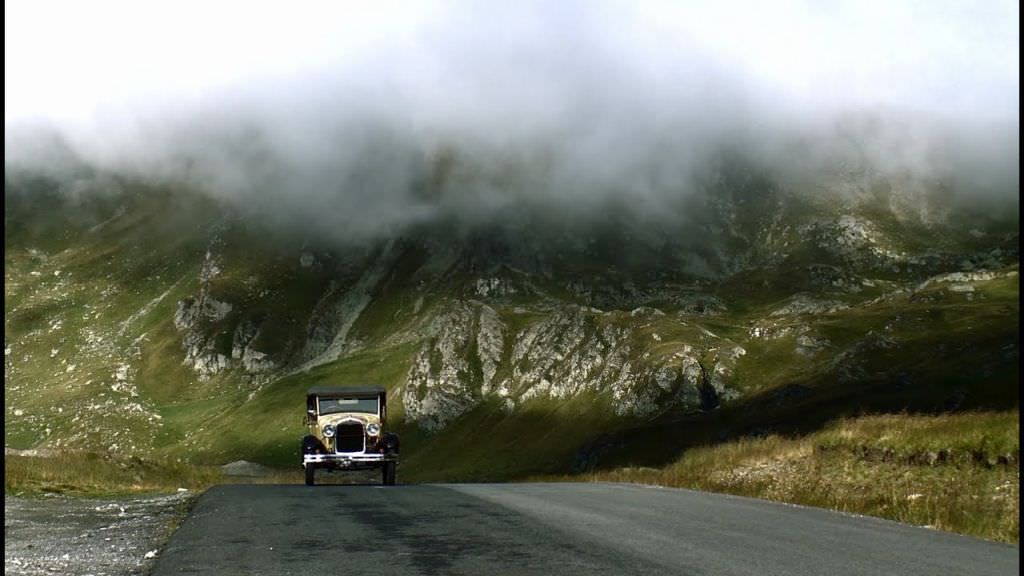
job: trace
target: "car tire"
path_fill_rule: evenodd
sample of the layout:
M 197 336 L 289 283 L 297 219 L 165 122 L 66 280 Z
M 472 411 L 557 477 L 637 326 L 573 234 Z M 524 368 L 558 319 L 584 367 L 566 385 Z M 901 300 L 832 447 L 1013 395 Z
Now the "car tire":
M 309 486 L 313 486 L 315 483 L 315 467 L 312 465 L 305 465 L 305 485 Z
M 395 485 L 397 481 L 397 462 L 385 462 L 382 469 L 382 481 L 383 485 L 389 485 L 387 486 Z
M 314 436 L 308 435 L 303 438 L 302 445 L 302 454 L 315 454 L 322 453 L 326 451 L 321 441 Z
M 399 438 L 397 434 L 392 433 L 388 433 L 384 435 L 384 446 L 386 454 L 393 454 L 397 455 L 399 452 Z

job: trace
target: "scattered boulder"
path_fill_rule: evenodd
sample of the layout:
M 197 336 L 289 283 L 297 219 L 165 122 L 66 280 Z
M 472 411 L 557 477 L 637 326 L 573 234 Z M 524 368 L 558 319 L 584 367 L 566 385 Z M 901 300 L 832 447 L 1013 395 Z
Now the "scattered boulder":
M 220 468 L 225 475 L 239 477 L 259 477 L 266 476 L 274 471 L 270 468 L 253 462 L 242 460 L 238 460 L 222 466 Z

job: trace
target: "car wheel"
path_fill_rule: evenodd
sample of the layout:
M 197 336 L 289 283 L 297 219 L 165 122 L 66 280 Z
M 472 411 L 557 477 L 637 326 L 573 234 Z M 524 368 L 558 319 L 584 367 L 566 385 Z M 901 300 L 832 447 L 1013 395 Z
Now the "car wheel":
M 395 462 L 385 462 L 382 471 L 382 481 L 384 485 L 395 485 L 397 480 L 397 466 Z
M 302 454 L 317 454 L 325 451 L 323 444 L 315 437 L 311 435 L 308 435 L 303 438 L 302 445 Z
M 311 486 L 315 484 L 315 467 L 311 465 L 307 465 L 305 468 L 305 483 L 307 486 Z
M 399 438 L 397 434 L 391 433 L 387 433 L 384 437 L 384 443 L 385 453 L 390 454 L 399 454 Z

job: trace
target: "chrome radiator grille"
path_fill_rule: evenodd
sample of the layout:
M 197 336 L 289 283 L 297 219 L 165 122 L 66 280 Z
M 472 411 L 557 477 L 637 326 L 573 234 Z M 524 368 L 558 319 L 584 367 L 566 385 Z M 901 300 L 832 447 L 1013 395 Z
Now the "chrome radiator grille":
M 362 425 L 357 423 L 339 424 L 336 429 L 336 452 L 362 452 L 364 449 L 364 430 Z

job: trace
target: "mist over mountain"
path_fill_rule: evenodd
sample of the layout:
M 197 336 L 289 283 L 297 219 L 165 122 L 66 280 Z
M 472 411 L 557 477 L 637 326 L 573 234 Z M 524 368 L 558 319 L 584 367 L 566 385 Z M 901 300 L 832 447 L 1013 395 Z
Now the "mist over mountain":
M 532 473 L 586 469 L 640 447 L 655 462 L 689 441 L 811 426 L 859 412 L 1003 410 L 1019 406 L 1019 103 L 1017 3 L 794 3 L 738 3 L 400 4 L 310 3 L 298 11 L 259 2 L 237 10 L 194 3 L 60 5 L 5 3 L 5 441 L 13 447 L 77 447 L 222 462 L 242 458 L 289 466 L 296 462 L 303 390 L 310 385 L 377 382 L 387 387 L 410 457 L 403 465 L 420 478 L 513 478 Z M 661 443 L 636 442 L 647 425 L 672 432 Z
M 737 157 L 772 175 L 782 186 L 813 194 L 838 193 L 821 183 L 837 170 L 862 170 L 909 186 L 945 188 L 957 201 L 1016 204 L 1019 190 L 1016 4 L 832 4 L 794 2 L 773 8 L 739 4 L 566 4 L 556 8 L 540 3 L 481 5 L 451 2 L 374 8 L 315 2 L 299 13 L 284 13 L 270 3 L 247 7 L 244 19 L 224 9 L 199 11 L 198 5 L 156 5 L 151 12 L 110 2 L 79 15 L 85 22 L 53 30 L 77 46 L 74 53 L 55 52 L 44 36 L 27 32 L 55 22 L 45 10 L 17 3 L 7 9 L 8 63 L 5 115 L 5 173 L 37 170 L 82 179 L 74 166 L 198 190 L 264 217 L 346 240 L 387 237 L 426 222 L 489 220 L 510 207 L 530 206 L 571 219 L 613 208 L 653 217 L 684 216 L 680 203 L 699 192 L 722 156 Z M 984 23 L 987 34 L 975 34 L 970 22 Z M 220 41 L 227 29 L 235 35 L 229 46 Z

